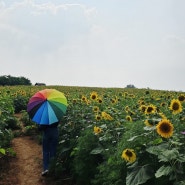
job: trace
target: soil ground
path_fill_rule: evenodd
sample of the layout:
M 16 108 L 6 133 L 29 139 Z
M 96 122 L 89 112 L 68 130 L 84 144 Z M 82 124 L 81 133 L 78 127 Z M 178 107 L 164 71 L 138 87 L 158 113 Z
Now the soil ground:
M 9 157 L 5 158 L 3 164 L 0 164 L 0 170 L 1 168 L 0 177 L 0 185 L 56 185 L 56 182 L 50 177 L 49 176 L 45 177 L 41 176 L 42 168 L 42 145 L 40 145 L 36 139 L 32 136 L 25 136 L 24 134 L 17 137 L 15 137 L 12 141 L 12 147 L 17 156 L 13 157 Z M 22 122 L 22 127 L 20 131 L 24 132 L 24 125 Z M 16 114 L 18 115 L 14 115 L 19 119 L 21 116 L 21 114 Z
M 51 179 L 47 177 L 43 177 L 41 176 L 42 168 L 42 150 L 41 145 L 37 144 L 35 140 L 31 139 L 33 138 L 29 136 L 23 136 L 15 138 L 14 138 L 12 142 L 12 146 L 14 150 L 16 153 L 16 157 L 13 158 L 6 162 L 10 163 L 8 165 L 7 163 L 8 172 L 6 168 L 3 176 L 4 176 L 3 180 L 0 181 L 0 185 L 48 185 L 50 184 L 55 185 L 55 182 L 51 181 Z

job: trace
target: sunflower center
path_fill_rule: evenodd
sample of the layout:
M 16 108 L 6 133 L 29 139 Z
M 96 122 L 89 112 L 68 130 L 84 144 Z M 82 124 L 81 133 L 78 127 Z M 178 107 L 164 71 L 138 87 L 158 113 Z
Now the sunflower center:
M 153 107 L 148 107 L 147 110 L 148 114 L 149 113 L 153 111 Z
M 173 106 L 173 110 L 179 110 L 179 104 L 178 103 L 174 103 Z
M 161 128 L 162 132 L 167 133 L 169 132 L 171 127 L 168 125 L 170 124 L 164 123 L 161 125 Z
M 179 96 L 179 98 L 177 98 L 181 101 L 184 101 L 185 100 L 185 96 Z
M 127 150 L 125 154 L 129 157 L 133 157 L 131 156 L 133 155 L 131 151 Z
M 101 103 L 102 103 L 102 100 L 99 99 L 98 102 Z

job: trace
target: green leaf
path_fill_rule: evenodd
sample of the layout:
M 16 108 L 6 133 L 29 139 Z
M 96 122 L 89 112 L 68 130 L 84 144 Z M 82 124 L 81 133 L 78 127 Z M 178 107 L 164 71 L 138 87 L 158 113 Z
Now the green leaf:
M 163 142 L 162 138 L 158 138 L 156 139 L 152 142 L 155 146 L 156 145 L 159 144 Z
M 167 162 L 173 160 L 173 159 L 177 159 L 179 155 L 179 153 L 177 149 L 173 149 L 171 150 L 166 150 L 161 153 L 162 154 L 157 157 L 161 160 L 159 161 L 162 161 Z
M 5 149 L 1 148 L 0 149 L 0 153 L 4 155 L 6 154 L 6 153 Z
M 181 162 L 181 163 L 185 162 L 185 156 L 181 154 L 177 159 L 177 161 Z
M 155 174 L 155 177 L 158 178 L 164 175 L 166 176 L 170 174 L 172 171 L 173 170 L 171 166 L 164 166 L 164 165 L 160 167 Z
M 185 181 L 181 181 L 179 182 L 175 182 L 174 185 L 185 185 Z
M 95 154 L 93 155 L 99 154 L 103 152 L 103 149 L 101 148 L 97 148 L 93 149 L 90 153 L 91 154 Z
M 132 171 L 127 175 L 126 180 L 126 185 L 137 185 L 145 183 L 147 180 L 153 177 L 153 169 L 148 165 L 144 165 L 146 166 L 140 166 L 133 169 L 133 171 Z
M 131 138 L 126 141 L 132 141 L 136 138 L 140 136 L 138 135 L 139 136 L 134 136 Z
M 152 146 L 146 149 L 147 152 L 155 155 L 159 155 L 163 150 L 161 147 L 157 146 Z
M 149 126 L 151 127 L 147 126 L 143 128 L 145 129 L 144 130 L 148 131 L 152 131 L 156 129 L 156 127 L 154 126 Z

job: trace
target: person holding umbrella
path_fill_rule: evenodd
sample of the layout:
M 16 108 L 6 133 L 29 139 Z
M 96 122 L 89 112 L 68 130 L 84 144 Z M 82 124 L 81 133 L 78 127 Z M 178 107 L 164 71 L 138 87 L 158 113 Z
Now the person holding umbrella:
M 30 99 L 27 106 L 27 111 L 31 119 L 38 124 L 39 131 L 43 131 L 42 147 L 43 153 L 43 171 L 40 175 L 45 176 L 49 173 L 49 164 L 52 158 L 56 156 L 59 134 L 58 128 L 58 124 L 59 124 L 61 119 L 66 112 L 67 108 L 67 100 L 63 93 L 54 89 L 44 89 L 34 94 Z
M 43 172 L 41 173 L 43 177 L 49 173 L 49 164 L 51 160 L 55 158 L 57 150 L 58 140 L 59 136 L 58 127 L 59 122 L 57 122 L 50 125 L 39 125 L 38 129 L 40 130 L 38 131 L 43 131 L 42 145 L 43 155 Z

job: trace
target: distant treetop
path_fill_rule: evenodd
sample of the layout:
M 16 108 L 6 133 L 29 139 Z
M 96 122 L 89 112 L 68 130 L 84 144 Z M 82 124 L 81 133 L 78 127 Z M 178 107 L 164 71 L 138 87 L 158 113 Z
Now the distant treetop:
M 32 85 L 30 80 L 24 77 L 14 77 L 10 75 L 2 75 L 4 76 L 0 76 L 0 85 L 2 86 L 9 85 L 7 86 L 20 85 Z

